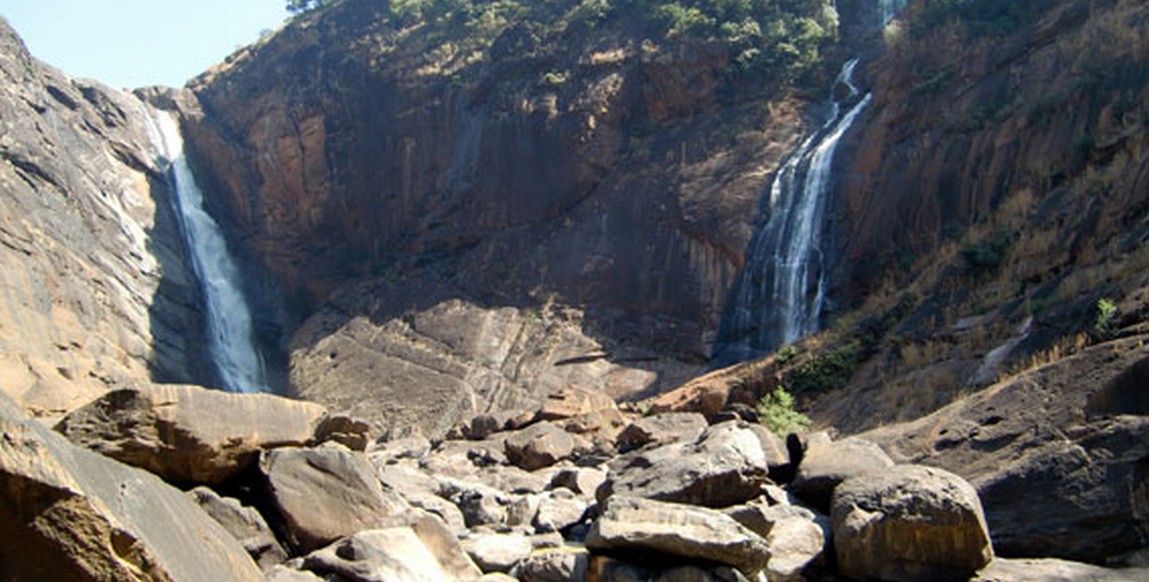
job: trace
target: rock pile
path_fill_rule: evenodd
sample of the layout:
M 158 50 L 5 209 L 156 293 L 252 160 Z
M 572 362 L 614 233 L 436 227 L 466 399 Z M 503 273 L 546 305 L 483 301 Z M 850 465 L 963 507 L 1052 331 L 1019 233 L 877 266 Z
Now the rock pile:
M 109 394 L 59 421 L 56 434 L 2 405 L 4 435 L 0 442 L 0 491 L 5 497 L 0 514 L 0 575 L 18 580 L 81 576 L 139 580 L 260 579 L 275 581 L 520 580 L 525 582 L 658 580 L 669 581 L 807 580 L 840 574 L 858 580 L 1009 580 L 1026 566 L 995 559 L 982 508 L 974 488 L 953 473 L 915 465 L 896 465 L 876 447 L 857 438 L 834 441 L 825 433 L 791 437 L 795 460 L 779 437 L 741 419 L 711 423 L 695 412 L 633 418 L 595 400 L 516 415 L 516 422 L 479 417 L 450 433 L 458 438 L 432 443 L 416 434 L 363 446 L 366 427 L 347 419 L 330 419 L 322 408 L 276 397 L 221 394 L 190 387 L 164 387 Z M 1070 562 L 1035 563 L 1053 576 L 1077 571 L 1119 575 Z M 59 433 L 122 462 L 144 467 L 181 486 L 199 485 L 185 494 L 152 475 L 67 442 Z M 213 406 L 253 412 L 242 421 Z M 790 483 L 771 479 L 771 475 L 795 476 Z

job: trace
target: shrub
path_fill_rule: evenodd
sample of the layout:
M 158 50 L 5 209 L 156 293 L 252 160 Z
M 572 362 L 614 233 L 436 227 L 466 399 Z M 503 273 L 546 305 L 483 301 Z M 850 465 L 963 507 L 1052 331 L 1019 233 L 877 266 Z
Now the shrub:
M 789 375 L 787 381 L 796 393 L 818 393 L 845 386 L 853 375 L 859 365 L 856 349 L 852 346 L 846 346 L 827 353 L 814 354 Z
M 811 421 L 806 415 L 796 410 L 794 404 L 794 397 L 779 385 L 773 391 L 766 394 L 760 399 L 757 408 L 759 423 L 772 432 L 779 435 L 785 435 L 791 432 L 808 428 Z
M 1097 301 L 1097 313 L 1094 325 L 1094 331 L 1097 337 L 1103 339 L 1110 337 L 1116 329 L 1118 314 L 1118 308 L 1114 301 L 1108 298 L 1102 298 Z
M 985 240 L 965 243 L 961 250 L 961 255 L 970 271 L 977 275 L 993 272 L 1002 264 L 1009 247 L 1013 241 L 1013 233 L 1007 230 L 1002 230 Z

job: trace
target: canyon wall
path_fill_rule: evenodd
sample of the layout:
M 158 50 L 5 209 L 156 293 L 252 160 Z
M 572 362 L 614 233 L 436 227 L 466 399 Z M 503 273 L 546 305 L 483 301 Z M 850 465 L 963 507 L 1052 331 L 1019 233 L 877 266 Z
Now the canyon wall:
M 287 343 L 291 393 L 321 400 L 339 392 L 341 402 L 370 401 L 434 384 L 444 367 L 410 355 L 411 340 L 469 368 L 493 369 L 514 397 L 497 404 L 471 396 L 491 392 L 468 371 L 448 374 L 464 405 L 454 420 L 487 408 L 531 407 L 556 385 L 574 381 L 554 362 L 574 358 L 611 364 L 608 372 L 588 370 L 577 383 L 601 386 L 622 374 L 646 379 L 610 388 L 623 399 L 672 387 L 705 367 L 723 307 L 758 218 L 760 196 L 774 167 L 803 133 L 805 99 L 774 78 L 735 75 L 728 45 L 686 38 L 653 42 L 635 33 L 626 17 L 587 24 L 573 17 L 559 28 L 508 22 L 485 45 L 473 46 L 474 34 L 424 22 L 404 27 L 385 5 L 354 0 L 298 17 L 279 32 L 190 83 L 201 110 L 186 117 L 189 143 L 216 211 L 241 243 L 283 287 L 300 326 Z M 423 337 L 400 339 L 410 322 L 444 310 L 462 318 L 450 325 L 486 329 L 499 320 L 496 345 L 515 344 L 508 352 L 459 355 L 452 346 Z M 536 322 L 549 304 L 575 312 L 577 341 Z M 523 337 L 565 345 L 561 353 L 524 351 Z M 331 342 L 354 345 L 358 358 L 340 363 L 349 349 L 327 349 Z M 526 321 L 529 332 L 516 341 L 515 321 Z
M 205 367 L 199 347 L 198 291 L 192 276 L 184 266 L 184 251 L 163 174 L 157 167 L 144 123 L 143 104 L 136 98 L 89 81 L 76 80 L 32 58 L 15 32 L 0 18 L 0 190 L 0 291 L 0 378 L 3 389 L 35 414 L 52 416 L 76 407 L 110 387 L 148 380 L 202 380 Z

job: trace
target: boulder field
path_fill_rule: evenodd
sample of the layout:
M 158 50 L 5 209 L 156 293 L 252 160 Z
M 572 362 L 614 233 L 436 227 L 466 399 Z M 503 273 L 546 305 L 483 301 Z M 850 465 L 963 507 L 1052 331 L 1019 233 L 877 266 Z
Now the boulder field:
M 915 464 L 897 464 L 872 442 L 856 437 L 836 441 L 826 432 L 787 436 L 791 443 L 736 415 L 670 412 L 645 416 L 618 409 L 609 398 L 557 394 L 539 409 L 500 419 L 483 415 L 453 428 L 447 438 L 432 442 L 417 434 L 368 440 L 368 424 L 329 414 L 322 406 L 265 395 L 226 394 L 192 386 L 155 386 L 110 393 L 60 419 L 55 431 L 28 417 L 6 397 L 0 403 L 0 533 L 0 573 L 6 579 L 358 581 L 484 580 L 488 581 L 761 580 L 1127 580 L 1144 579 L 1149 570 L 1117 570 L 1051 558 L 1023 560 L 995 557 L 993 535 L 976 488 L 954 472 Z

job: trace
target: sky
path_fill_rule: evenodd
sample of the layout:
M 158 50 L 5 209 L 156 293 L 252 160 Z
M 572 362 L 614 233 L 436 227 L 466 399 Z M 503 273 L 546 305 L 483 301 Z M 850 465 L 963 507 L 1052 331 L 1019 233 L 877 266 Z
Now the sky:
M 287 17 L 286 0 L 0 0 L 0 13 L 24 40 L 33 56 L 62 70 L 73 78 L 92 78 L 116 88 L 129 89 L 153 85 L 180 87 L 242 46 L 257 41 L 262 31 L 277 29 Z

